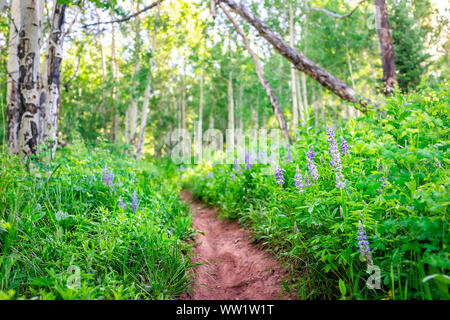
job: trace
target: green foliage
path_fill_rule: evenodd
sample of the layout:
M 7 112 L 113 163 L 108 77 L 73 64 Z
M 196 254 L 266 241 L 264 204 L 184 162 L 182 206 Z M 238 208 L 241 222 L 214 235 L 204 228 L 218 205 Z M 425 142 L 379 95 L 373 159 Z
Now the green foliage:
M 293 162 L 282 165 L 285 181 L 282 187 L 277 184 L 274 175 L 261 175 L 263 164 L 254 164 L 251 172 L 242 166 L 243 175 L 239 175 L 232 166 L 197 167 L 193 175 L 186 175 L 185 184 L 199 197 L 221 207 L 223 216 L 236 219 L 253 230 L 255 238 L 272 249 L 289 262 L 292 268 L 298 296 L 302 298 L 397 299 L 448 299 L 449 251 L 448 217 L 449 191 L 449 84 L 424 84 L 419 92 L 408 95 L 399 94 L 389 99 L 384 108 L 387 115 L 381 119 L 376 112 L 358 120 L 352 120 L 336 131 L 336 141 L 344 136 L 350 147 L 350 153 L 342 157 L 343 173 L 347 181 L 347 188 L 339 190 L 335 186 L 335 175 L 329 163 L 330 158 L 326 134 L 315 129 L 299 132 L 299 138 L 292 149 Z M 381 270 L 381 288 L 377 290 L 367 288 L 367 263 L 360 259 L 357 237 L 359 219 L 363 223 L 369 239 L 374 263 Z M 316 153 L 315 159 L 320 175 L 318 181 L 301 193 L 294 186 L 295 168 L 297 164 L 302 172 L 306 172 L 306 152 L 313 146 Z M 213 171 L 213 178 L 206 174 Z
M 2 154 L 0 174 L 0 200 L 2 207 L 0 214 L 0 293 L 3 298 L 74 299 L 171 299 L 184 292 L 190 280 L 186 272 L 191 265 L 182 252 L 190 252 L 184 241 L 192 236 L 191 221 L 186 205 L 179 199 L 179 189 L 172 178 L 174 172 L 170 164 L 158 167 L 153 163 L 138 164 L 117 152 L 111 153 L 101 141 L 97 148 L 88 149 L 76 135 L 73 144 L 59 154 L 52 169 L 31 174 L 25 172 L 15 157 Z M 102 171 L 106 164 L 114 171 L 114 190 L 102 183 Z M 135 213 L 131 207 L 131 196 L 134 191 L 138 195 L 139 207 Z M 127 206 L 127 211 L 118 206 L 120 197 Z

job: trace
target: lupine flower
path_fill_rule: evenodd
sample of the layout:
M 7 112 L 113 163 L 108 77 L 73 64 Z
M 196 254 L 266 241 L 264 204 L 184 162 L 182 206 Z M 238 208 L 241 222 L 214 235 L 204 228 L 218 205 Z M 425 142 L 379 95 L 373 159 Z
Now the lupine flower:
M 345 178 L 342 173 L 342 168 L 340 155 L 335 138 L 333 129 L 329 126 L 327 129 L 327 135 L 328 139 L 327 140 L 329 144 L 329 149 L 331 157 L 330 165 L 331 165 L 335 168 L 336 172 L 335 171 L 336 179 L 336 188 L 345 188 L 346 184 L 345 182 Z
M 120 195 L 119 200 L 119 205 L 117 206 L 122 207 L 126 212 L 127 207 L 125 203 L 124 203 L 122 198 Z
M 135 190 L 132 196 L 132 208 L 133 212 L 136 212 L 138 208 L 138 201 L 136 192 Z
M 107 185 L 109 186 L 110 190 L 113 190 L 114 188 L 114 182 L 113 184 L 114 178 L 114 174 L 111 170 L 110 172 L 107 179 Z
M 349 150 L 347 141 L 343 138 L 341 138 L 341 146 L 340 144 L 341 151 L 344 155 L 348 154 L 348 150 Z
M 378 167 L 378 171 L 381 172 L 383 171 L 383 165 L 381 165 Z
M 239 174 L 242 174 L 242 172 L 240 168 L 240 166 L 238 160 L 239 159 L 235 159 L 234 166 L 235 171 Z
M 246 167 L 247 167 L 250 172 L 252 168 L 251 158 L 250 160 L 250 155 L 247 151 L 245 157 L 246 163 Z
M 305 187 L 308 187 L 312 185 L 311 181 L 308 175 L 308 173 L 305 173 Z
M 311 147 L 311 148 L 307 154 L 307 157 L 312 161 L 314 160 L 315 156 L 314 147 Z
M 298 166 L 297 166 L 296 170 L 295 181 L 294 179 L 295 186 L 301 194 L 305 192 L 304 187 L 302 174 L 300 172 Z
M 230 175 L 230 176 L 233 181 L 235 180 L 235 176 L 232 172 Z
M 284 184 L 284 177 L 282 171 L 282 170 L 278 165 L 275 170 L 275 177 L 276 175 L 277 184 L 282 185 Z
M 373 264 L 373 262 L 369 243 L 367 239 L 367 236 L 363 226 L 360 220 L 359 219 L 358 228 L 358 238 L 357 236 L 359 250 L 361 257 L 363 261 L 367 261 L 369 264 Z
M 106 185 L 108 182 L 109 170 L 107 166 L 107 164 L 105 164 L 105 166 L 103 170 L 102 180 L 104 185 Z
M 327 133 L 329 146 L 330 156 L 331 156 L 330 165 L 331 165 L 335 168 L 339 167 L 341 164 L 340 154 L 337 145 L 335 138 L 333 129 L 330 127 L 327 128 Z
M 116 186 L 121 187 L 123 185 L 120 180 L 120 177 L 118 177 L 118 183 L 117 181 Z
M 292 161 L 292 157 L 289 147 L 287 150 L 287 161 L 290 163 L 292 163 L 293 159 Z
M 342 171 L 338 171 L 337 173 L 336 171 L 336 188 L 345 188 L 346 184 L 344 176 L 343 177 Z
M 313 161 L 308 157 L 307 158 L 307 163 L 309 172 L 312 180 L 317 180 L 319 177 L 320 176 L 318 172 L 317 167 Z

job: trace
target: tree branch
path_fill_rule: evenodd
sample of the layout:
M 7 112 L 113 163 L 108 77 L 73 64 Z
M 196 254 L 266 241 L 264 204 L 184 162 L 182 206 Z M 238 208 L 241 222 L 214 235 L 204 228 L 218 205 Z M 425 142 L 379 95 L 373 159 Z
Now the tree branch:
M 313 7 L 309 7 L 306 2 L 306 6 L 307 10 L 312 10 L 322 12 L 329 16 L 340 19 L 345 18 L 350 16 L 358 9 L 360 5 L 369 0 L 361 0 L 349 13 L 341 15 L 325 9 L 321 8 Z
M 147 11 L 160 4 L 163 0 L 159 0 L 154 2 L 148 6 L 126 17 L 120 19 L 104 22 L 100 22 L 89 24 L 87 24 L 83 25 L 84 28 L 101 24 L 106 24 L 119 23 L 127 21 L 137 16 L 146 11 Z

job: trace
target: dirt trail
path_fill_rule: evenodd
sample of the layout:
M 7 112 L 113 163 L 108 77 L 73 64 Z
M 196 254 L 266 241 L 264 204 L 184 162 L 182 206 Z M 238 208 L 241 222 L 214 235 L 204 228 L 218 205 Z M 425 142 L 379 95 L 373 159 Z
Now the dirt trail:
M 195 268 L 196 280 L 190 294 L 184 293 L 181 299 L 186 300 L 249 300 L 288 299 L 289 297 L 282 288 L 282 279 L 286 277 L 286 272 L 277 260 L 267 252 L 258 248 L 252 244 L 250 232 L 239 227 L 236 222 L 222 221 L 218 218 L 214 209 L 205 207 L 203 203 L 194 201 L 189 191 L 184 191 L 180 194 L 184 200 L 189 203 L 193 217 L 193 224 L 196 230 L 204 233 L 204 235 L 197 233 L 197 238 L 194 250 L 193 263 L 203 263 Z

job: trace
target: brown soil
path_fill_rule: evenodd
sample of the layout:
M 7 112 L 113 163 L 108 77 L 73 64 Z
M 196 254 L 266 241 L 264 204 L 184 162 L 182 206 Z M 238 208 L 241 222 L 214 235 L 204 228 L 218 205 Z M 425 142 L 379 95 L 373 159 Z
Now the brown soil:
M 193 249 L 195 253 L 192 258 L 193 263 L 202 264 L 194 268 L 195 282 L 190 290 L 180 297 L 184 300 L 259 300 L 288 299 L 289 295 L 282 289 L 282 279 L 286 277 L 287 273 L 276 259 L 267 252 L 251 243 L 250 231 L 242 229 L 236 222 L 221 221 L 213 208 L 206 207 L 202 202 L 194 201 L 189 191 L 182 191 L 181 196 L 190 206 L 193 217 L 193 224 L 197 232 L 197 239 Z

